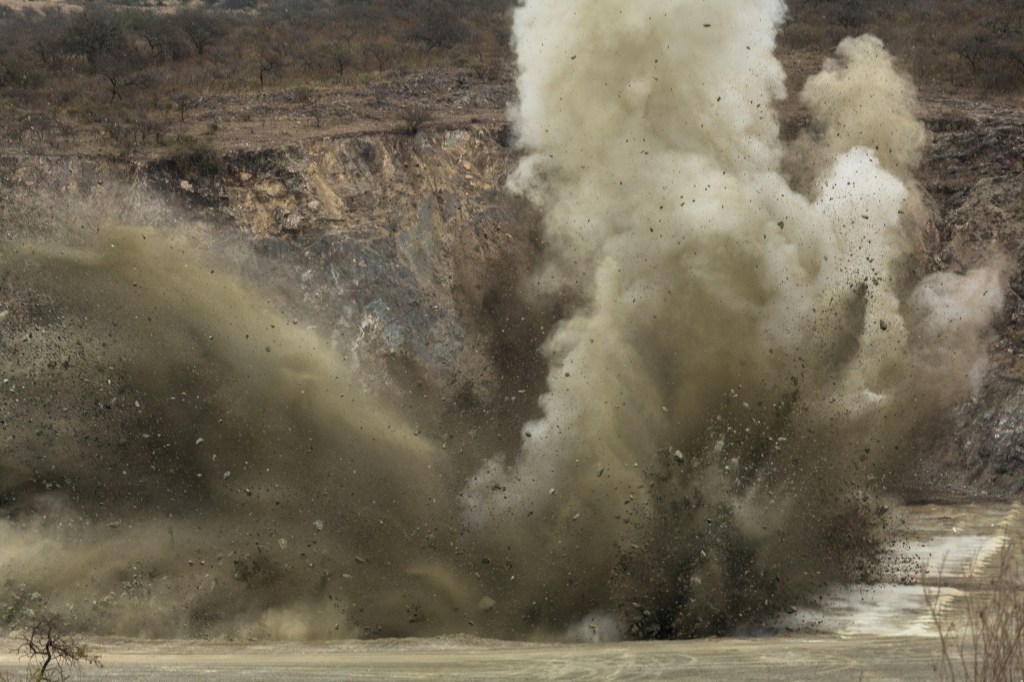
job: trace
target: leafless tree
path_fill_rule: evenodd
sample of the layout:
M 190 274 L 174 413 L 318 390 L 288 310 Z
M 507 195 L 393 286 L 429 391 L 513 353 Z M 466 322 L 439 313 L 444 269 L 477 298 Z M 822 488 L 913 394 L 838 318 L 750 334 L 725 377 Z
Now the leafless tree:
M 31 679 L 40 682 L 65 682 L 73 672 L 83 664 L 102 666 L 99 657 L 89 653 L 85 645 L 74 635 L 70 632 L 64 619 L 59 614 L 46 614 L 39 617 L 22 637 L 18 654 L 29 661 Z
M 62 43 L 67 53 L 84 56 L 89 65 L 95 68 L 101 57 L 124 47 L 125 38 L 122 26 L 116 14 L 108 9 L 91 5 L 76 15 L 64 33 Z
M 178 15 L 182 29 L 195 48 L 198 55 L 203 56 L 207 48 L 226 34 L 226 28 L 221 20 L 212 13 L 195 10 L 185 10 Z
M 201 102 L 201 98 L 196 97 L 187 92 L 177 91 L 171 94 L 170 99 L 173 103 L 179 115 L 180 123 L 184 124 L 187 111 L 195 107 Z
M 258 76 L 261 90 L 264 86 L 266 77 L 275 74 L 281 70 L 285 63 L 285 50 L 281 45 L 270 44 L 260 51 L 258 62 Z
M 415 26 L 409 35 L 412 39 L 421 41 L 430 49 L 448 49 L 467 40 L 470 35 L 463 21 L 463 17 L 458 7 L 450 3 L 438 1 L 423 6 L 418 9 Z
M 123 93 L 127 88 L 139 85 L 143 82 L 145 75 L 143 71 L 144 62 L 141 56 L 132 48 L 102 54 L 96 61 L 94 65 L 96 72 L 103 76 L 108 82 L 110 95 L 108 104 L 113 103 L 115 99 L 122 98 Z

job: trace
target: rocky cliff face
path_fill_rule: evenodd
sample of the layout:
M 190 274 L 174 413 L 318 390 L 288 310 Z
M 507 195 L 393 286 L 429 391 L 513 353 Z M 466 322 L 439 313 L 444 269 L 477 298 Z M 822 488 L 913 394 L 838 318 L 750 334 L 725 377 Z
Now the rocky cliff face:
M 416 133 L 341 137 L 287 149 L 163 159 L 144 164 L 63 156 L 13 156 L 0 161 L 0 379 L 6 379 L 0 411 L 0 506 L 7 529 L 42 512 L 51 499 L 69 499 L 101 534 L 142 527 L 144 516 L 213 518 L 226 506 L 242 514 L 239 523 L 191 561 L 209 577 L 198 601 L 186 599 L 170 632 L 206 633 L 256 592 L 262 609 L 299 594 L 280 580 L 298 574 L 299 591 L 333 607 L 328 590 L 388 595 L 387 619 L 405 629 L 422 620 L 422 601 L 395 587 L 393 568 L 418 547 L 449 546 L 460 526 L 444 517 L 456 496 L 433 491 L 433 470 L 476 466 L 504 431 L 510 438 L 533 407 L 544 371 L 537 352 L 544 335 L 544 315 L 520 302 L 519 283 L 539 248 L 534 236 L 536 217 L 503 187 L 513 161 L 502 126 L 480 125 Z M 82 626 L 109 633 L 118 620 L 105 614 L 160 591 L 159 574 L 191 580 L 177 548 L 198 546 L 168 530 L 161 560 L 125 568 L 76 613 Z M 34 611 L 68 601 L 6 566 L 0 576 L 0 625 L 11 626 L 30 620 Z M 377 524 L 357 520 L 379 506 L 407 509 L 411 516 L 394 520 L 396 556 L 384 558 Z M 263 539 L 253 542 L 250 533 L 275 534 L 270 550 L 292 559 L 266 559 Z M 325 537 L 355 526 L 368 530 L 336 533 L 355 544 L 329 548 Z M 118 240 L 127 233 L 134 244 L 161 244 L 145 256 Z M 334 615 L 319 636 L 336 635 L 343 616 Z M 384 621 L 352 614 L 361 627 Z M 52 254 L 61 263 L 51 272 L 43 263 Z M 441 455 L 436 463 L 418 459 L 425 452 Z M 279 467 L 295 486 L 270 473 Z M 360 580 L 387 582 L 381 590 Z
M 170 174 L 158 163 L 147 168 L 151 181 L 169 187 L 184 203 L 251 237 L 258 250 L 284 269 L 283 286 L 299 296 L 338 345 L 350 347 L 365 362 L 384 357 L 393 369 L 397 362 L 447 397 L 461 395 L 484 401 L 494 399 L 499 382 L 493 360 L 495 338 L 480 316 L 515 298 L 517 278 L 532 256 L 531 233 L 536 221 L 523 202 L 504 191 L 505 178 L 513 162 L 505 127 L 481 126 L 464 129 L 428 131 L 413 135 L 394 134 L 326 140 L 299 148 L 226 155 L 223 174 L 193 182 Z
M 930 268 L 964 270 L 986 259 L 1004 258 L 1007 281 L 1006 302 L 1003 315 L 996 326 L 990 348 L 991 368 L 981 394 L 955 408 L 948 421 L 923 441 L 923 448 L 933 451 L 923 458 L 917 486 L 933 495 L 941 490 L 951 495 L 1010 497 L 1024 490 L 1024 283 L 1024 113 L 1016 104 L 941 100 L 926 102 L 926 116 L 933 138 L 923 169 L 923 184 L 936 202 L 936 241 L 930 247 Z
M 440 414 L 472 409 L 495 414 L 513 427 L 541 388 L 544 370 L 537 351 L 558 311 L 527 306 L 520 294 L 522 280 L 539 254 L 536 215 L 524 201 L 507 193 L 504 182 L 515 162 L 508 125 L 501 120 L 446 128 L 435 126 L 413 133 L 377 133 L 326 138 L 279 149 L 229 152 L 209 166 L 185 165 L 171 158 L 131 165 L 100 158 L 22 156 L 0 159 L 0 185 L 6 188 L 0 204 L 7 233 L 27 214 L 47 214 L 56 223 L 69 213 L 60 207 L 77 197 L 117 210 L 119 220 L 153 220 L 176 226 L 205 224 L 197 234 L 213 243 L 226 236 L 246 245 L 235 258 L 254 281 L 295 314 L 295 322 L 317 327 L 341 353 L 361 365 L 370 381 L 439 405 Z M 1011 495 L 1024 488 L 1024 272 L 1024 113 L 1015 105 L 934 99 L 922 107 L 932 138 L 920 179 L 933 200 L 935 229 L 925 259 L 927 268 L 965 270 L 985 259 L 1004 257 L 1009 286 L 1005 312 L 992 338 L 992 369 L 982 392 L 956 409 L 945 424 L 930 426 L 919 446 L 930 453 L 908 475 L 906 486 L 919 495 Z
M 507 193 L 504 181 L 515 160 L 506 123 L 484 124 L 452 129 L 427 129 L 414 134 L 388 133 L 325 139 L 288 148 L 230 152 L 205 164 L 176 157 L 127 166 L 114 160 L 24 156 L 0 159 L 0 181 L 6 189 L 4 216 L 8 233 L 33 214 L 32 222 L 60 224 L 78 215 L 83 223 L 114 219 L 126 222 L 153 221 L 177 226 L 201 224 L 200 239 L 241 235 L 252 251 L 236 256 L 257 284 L 274 292 L 285 306 L 294 307 L 295 321 L 316 326 L 340 351 L 362 365 L 374 382 L 419 386 L 423 393 L 471 407 L 493 403 L 505 389 L 523 383 L 516 375 L 534 354 L 543 334 L 538 321 L 523 306 L 518 295 L 519 282 L 539 248 L 535 238 L 536 216 L 524 201 Z M 505 333 L 513 328 L 526 337 L 530 349 Z M 93 209 L 68 206 L 78 200 Z

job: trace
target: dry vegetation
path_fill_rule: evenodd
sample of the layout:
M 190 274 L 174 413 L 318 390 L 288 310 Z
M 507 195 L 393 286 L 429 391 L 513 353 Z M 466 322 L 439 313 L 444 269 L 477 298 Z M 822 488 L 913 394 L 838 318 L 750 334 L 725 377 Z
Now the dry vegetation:
M 221 140 L 221 111 L 230 109 L 241 122 L 264 116 L 268 110 L 291 107 L 304 113 L 292 123 L 319 130 L 344 103 L 323 95 L 377 87 L 368 104 L 389 108 L 398 129 L 417 130 L 422 122 L 444 117 L 442 100 L 432 112 L 397 86 L 381 94 L 380 86 L 419 74 L 437 72 L 445 82 L 502 83 L 509 95 L 511 0 L 205 0 L 189 3 L 166 0 L 55 2 L 6 0 L 0 4 L 0 145 L 5 147 L 131 154 L 142 151 L 194 146 L 198 137 L 225 147 L 253 134 L 251 127 Z M 807 68 L 814 69 L 843 36 L 868 31 L 881 35 L 922 87 L 939 92 L 970 90 L 986 94 L 1020 92 L 1024 87 L 1024 17 L 1013 0 L 916 0 L 899 4 L 880 0 L 793 0 L 781 44 L 788 55 L 805 55 Z M 500 112 L 502 103 L 487 102 Z
M 869 32 L 881 37 L 920 87 L 938 94 L 966 90 L 974 94 L 997 95 L 1024 92 L 1024 14 L 1018 0 L 908 0 L 904 2 L 892 2 L 888 0 L 790 0 L 791 18 L 782 35 L 782 47 L 787 50 L 802 50 L 825 53 L 831 50 L 844 36 Z
M 0 141 L 9 146 L 90 148 L 97 137 L 106 148 L 129 152 L 190 141 L 192 118 L 225 105 L 224 96 L 237 95 L 256 105 L 248 116 L 260 116 L 259 98 L 269 93 L 306 104 L 308 127 L 319 127 L 327 114 L 316 106 L 321 93 L 376 85 L 435 70 L 461 71 L 480 81 L 503 78 L 510 60 L 508 6 L 503 0 L 223 0 L 178 6 L 160 2 L 158 7 L 126 0 L 116 3 L 0 6 Z M 210 119 L 202 132 L 213 137 L 219 129 L 216 118 Z M 402 112 L 415 104 L 398 101 Z
M 939 680 L 985 682 L 1013 682 L 1024 679 L 1024 583 L 1019 556 L 1020 548 L 1018 542 L 1008 541 L 998 553 L 993 567 L 994 575 L 987 584 L 987 589 L 967 591 L 963 599 L 963 610 L 959 618 L 950 618 L 942 610 L 942 588 L 926 589 L 925 594 L 941 644 L 941 660 L 936 671 Z M 976 564 L 968 573 L 965 583 L 981 572 Z
M 75 634 L 70 631 L 64 618 L 60 615 L 51 613 L 38 616 L 26 629 L 21 636 L 21 642 L 18 648 L 19 656 L 28 662 L 25 675 L 19 676 L 0 673 L 0 682 L 66 682 L 84 664 L 102 667 L 99 657 L 91 653 Z

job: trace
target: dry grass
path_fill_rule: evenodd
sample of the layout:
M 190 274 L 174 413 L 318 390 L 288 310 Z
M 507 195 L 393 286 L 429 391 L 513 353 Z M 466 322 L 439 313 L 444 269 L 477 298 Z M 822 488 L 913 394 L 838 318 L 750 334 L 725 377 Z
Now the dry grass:
M 959 680 L 983 682 L 1007 682 L 1024 680 L 1024 581 L 1022 577 L 1018 542 L 1007 540 L 997 555 L 994 576 L 982 589 L 967 589 L 963 598 L 964 606 L 963 613 L 951 620 L 942 607 L 942 587 L 925 588 L 925 597 L 941 643 L 941 661 L 936 671 L 939 680 Z M 964 583 L 969 584 L 978 574 L 981 567 L 974 561 Z

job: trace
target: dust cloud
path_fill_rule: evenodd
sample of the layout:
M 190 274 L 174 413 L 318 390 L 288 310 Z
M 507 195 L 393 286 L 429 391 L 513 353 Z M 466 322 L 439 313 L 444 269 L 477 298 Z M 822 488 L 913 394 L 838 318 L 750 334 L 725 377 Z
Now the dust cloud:
M 516 15 L 520 102 L 513 112 L 525 156 L 511 183 L 544 211 L 547 257 L 533 277 L 535 295 L 578 295 L 585 303 L 550 336 L 544 350 L 551 363 L 541 418 L 523 426 L 521 451 L 489 461 L 472 481 L 463 507 L 470 523 L 500 538 L 523 569 L 510 599 L 552 628 L 568 615 L 610 607 L 630 635 L 662 637 L 711 633 L 760 618 L 824 584 L 862 571 L 878 540 L 877 495 L 909 429 L 936 408 L 975 387 L 984 367 L 983 330 L 1002 304 L 999 269 L 921 277 L 915 273 L 914 247 L 919 241 L 921 203 L 911 179 L 927 136 L 912 114 L 914 92 L 874 37 L 849 38 L 801 94 L 815 120 L 810 133 L 795 145 L 804 163 L 796 165 L 780 138 L 774 103 L 786 95 L 783 70 L 773 55 L 775 34 L 786 12 L 781 1 L 545 2 L 528 0 Z M 807 193 L 796 192 L 782 168 L 803 166 Z
M 314 332 L 276 314 L 243 281 L 184 241 L 154 230 L 106 226 L 71 245 L 26 242 L 6 246 L 0 260 L 12 315 L 3 334 L 4 438 L 0 471 L 5 514 L 1 560 L 8 589 L 23 582 L 91 629 L 165 636 L 221 628 L 287 637 L 394 633 L 429 615 L 431 632 L 455 626 L 447 617 L 462 596 L 451 593 L 434 548 L 448 545 L 452 532 L 441 501 L 452 499 L 446 463 L 436 446 L 421 438 L 403 415 L 373 399 L 334 350 Z
M 772 52 L 785 5 L 771 0 L 657 0 L 628 4 L 610 0 L 526 1 L 515 13 L 520 99 L 512 113 L 524 158 L 510 183 L 543 210 L 546 254 L 530 277 L 528 296 L 581 301 L 543 345 L 550 368 L 537 419 L 524 425 L 516 449 L 455 454 L 414 428 L 421 415 L 374 395 L 339 352 L 316 333 L 279 314 L 212 249 L 153 228 L 106 226 L 90 235 L 4 242 L 0 257 L 5 309 L 0 324 L 3 420 L 0 447 L 0 560 L 8 618 L 46 605 L 92 631 L 155 636 L 210 634 L 306 638 L 474 632 L 490 636 L 591 638 L 692 636 L 754 625 L 832 582 L 867 571 L 881 540 L 879 509 L 903 439 L 916 424 L 976 387 L 984 373 L 985 329 L 1002 304 L 999 268 L 923 276 L 915 260 L 924 211 L 912 176 L 927 136 L 912 116 L 914 92 L 873 37 L 847 40 L 802 95 L 815 120 L 810 132 L 789 146 L 781 142 L 775 103 L 785 96 L 785 74 Z

